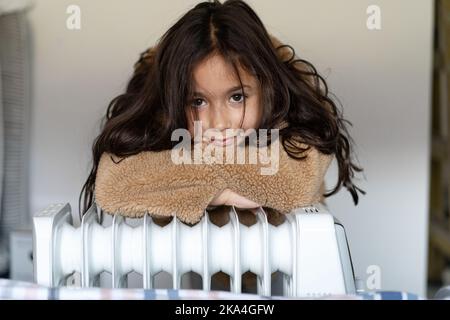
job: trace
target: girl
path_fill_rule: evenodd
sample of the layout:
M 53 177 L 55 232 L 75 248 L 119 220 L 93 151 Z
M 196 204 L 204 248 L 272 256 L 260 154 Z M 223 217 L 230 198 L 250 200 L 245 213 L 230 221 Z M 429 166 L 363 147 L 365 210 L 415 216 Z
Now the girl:
M 268 33 L 258 16 L 243 0 L 229 0 L 222 3 L 216 0 L 200 3 L 184 15 L 161 37 L 156 45 L 141 54 L 125 92 L 113 99 L 108 107 L 100 135 L 95 140 L 93 146 L 93 167 L 80 193 L 80 214 L 84 213 L 93 202 L 94 188 L 99 159 L 105 151 L 122 158 L 145 151 L 159 151 L 171 149 L 177 142 L 171 141 L 171 133 L 178 128 L 188 129 L 193 137 L 194 120 L 201 121 L 203 132 L 212 128 L 223 134 L 226 129 L 261 129 L 282 128 L 279 133 L 282 145 L 292 158 L 302 160 L 298 155 L 304 151 L 288 141 L 297 141 L 314 147 L 324 154 L 334 154 L 337 160 L 339 173 L 335 188 L 322 196 L 327 197 L 333 195 L 344 185 L 349 191 L 356 206 L 358 202 L 357 191 L 364 192 L 353 184 L 354 171 L 363 171 L 351 161 L 352 149 L 351 140 L 340 112 L 330 97 L 326 83 L 309 62 L 296 58 L 294 49 L 288 45 L 283 45 Z M 241 208 L 254 208 L 260 205 L 226 188 L 211 201 L 210 206 L 231 205 Z M 229 142 L 222 136 L 206 137 L 204 142 L 222 145 Z

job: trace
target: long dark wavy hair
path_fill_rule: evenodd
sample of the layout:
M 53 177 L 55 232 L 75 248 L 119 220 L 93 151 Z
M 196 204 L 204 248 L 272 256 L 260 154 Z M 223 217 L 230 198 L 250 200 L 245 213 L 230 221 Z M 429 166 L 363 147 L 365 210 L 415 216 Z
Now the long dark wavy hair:
M 328 197 L 336 193 L 343 185 L 350 192 L 355 205 L 359 202 L 357 191 L 366 194 L 352 183 L 355 171 L 359 172 L 363 170 L 352 162 L 352 140 L 346 127 L 350 122 L 344 119 L 331 98 L 325 81 L 312 64 L 303 59 L 299 59 L 291 46 L 282 43 L 268 32 L 260 19 L 251 7 L 242 0 L 228 0 L 222 3 L 215 0 L 200 3 L 186 13 L 160 38 L 156 44 L 140 54 L 138 61 L 134 65 L 134 72 L 126 87 L 126 91 L 113 99 L 110 103 L 101 124 L 101 131 L 92 146 L 93 166 L 80 194 L 79 201 L 80 215 L 86 212 L 94 200 L 95 179 L 101 154 L 107 152 L 123 158 L 145 151 L 160 151 L 170 149 L 179 142 L 171 140 L 171 133 L 178 128 L 187 128 L 186 106 L 192 106 L 193 92 L 193 69 L 211 54 L 218 53 L 232 66 L 242 86 L 238 66 L 257 78 L 261 87 L 261 98 L 262 116 L 259 129 L 279 128 L 282 123 L 285 127 L 279 131 L 281 142 L 289 156 L 300 160 L 304 158 L 298 155 L 312 146 L 325 154 L 335 154 L 338 166 L 338 181 L 334 189 L 322 196 Z M 293 141 L 308 145 L 307 149 L 301 149 Z M 244 118 L 245 114 L 245 101 L 244 97 Z

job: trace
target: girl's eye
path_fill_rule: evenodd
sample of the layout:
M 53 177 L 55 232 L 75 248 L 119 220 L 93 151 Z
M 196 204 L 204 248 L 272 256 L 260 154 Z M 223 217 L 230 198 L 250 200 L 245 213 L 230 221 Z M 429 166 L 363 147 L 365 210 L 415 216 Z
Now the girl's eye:
M 247 95 L 239 94 L 234 94 L 233 96 L 232 94 L 232 99 L 236 99 L 233 102 L 239 103 L 243 102 L 245 96 L 246 99 L 247 97 Z
M 194 100 L 193 98 L 192 106 L 195 107 L 200 107 L 202 106 L 201 102 L 204 101 L 203 99 L 199 98 L 195 98 Z

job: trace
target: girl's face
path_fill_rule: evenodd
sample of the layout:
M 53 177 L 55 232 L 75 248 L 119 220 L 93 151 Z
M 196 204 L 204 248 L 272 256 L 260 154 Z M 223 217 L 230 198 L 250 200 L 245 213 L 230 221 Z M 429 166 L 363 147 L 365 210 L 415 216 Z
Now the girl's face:
M 238 78 L 234 74 L 232 66 L 227 64 L 221 56 L 216 54 L 209 57 L 202 62 L 193 70 L 194 84 L 194 96 L 185 110 L 188 122 L 188 129 L 193 139 L 194 135 L 194 126 L 195 114 L 193 108 L 196 108 L 201 125 L 204 143 L 214 143 L 218 145 L 222 145 L 229 144 L 231 139 L 223 141 L 227 132 L 227 137 L 233 137 L 238 134 L 225 131 L 228 129 L 242 129 L 245 131 L 258 128 L 261 116 L 260 98 L 261 94 L 258 80 L 253 76 L 249 74 L 241 68 L 239 70 L 244 91 L 242 92 Z M 244 115 L 244 94 L 246 97 L 245 116 L 241 127 L 239 126 Z M 214 129 L 207 132 L 208 129 Z

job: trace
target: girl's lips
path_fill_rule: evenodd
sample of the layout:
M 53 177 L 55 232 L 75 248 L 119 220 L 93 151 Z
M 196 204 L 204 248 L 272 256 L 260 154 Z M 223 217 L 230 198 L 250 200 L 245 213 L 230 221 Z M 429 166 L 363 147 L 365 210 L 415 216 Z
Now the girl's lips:
M 211 143 L 212 143 L 219 146 L 224 146 L 228 145 L 232 143 L 234 139 L 234 135 L 233 137 L 229 137 L 225 139 L 213 139 Z

